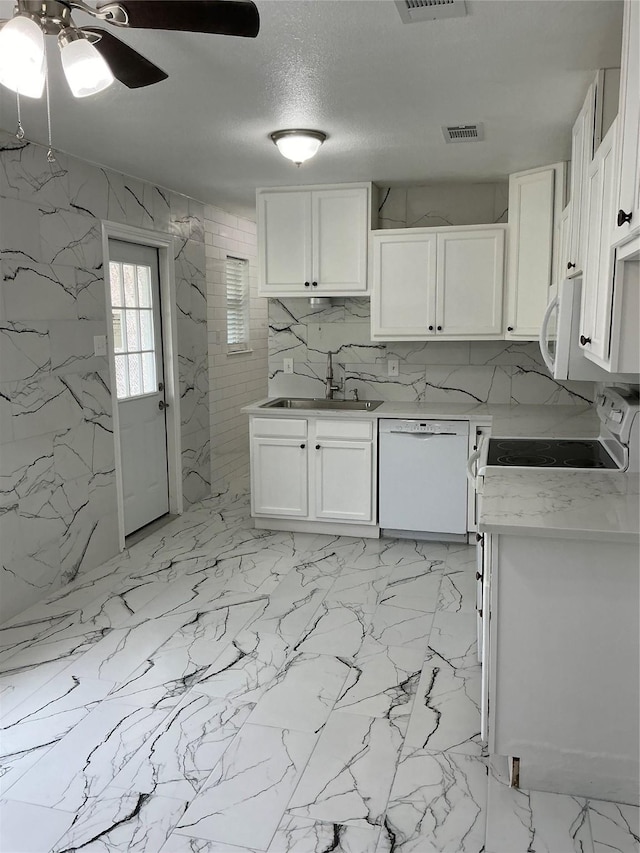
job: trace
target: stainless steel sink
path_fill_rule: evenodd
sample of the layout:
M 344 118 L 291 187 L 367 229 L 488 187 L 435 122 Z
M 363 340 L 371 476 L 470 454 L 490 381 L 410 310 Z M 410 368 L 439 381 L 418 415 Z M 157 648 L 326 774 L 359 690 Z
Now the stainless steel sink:
M 260 408 L 304 409 L 309 410 L 341 410 L 372 411 L 379 407 L 383 401 L 377 400 L 365 400 L 361 401 L 351 400 L 337 400 L 321 398 L 288 398 L 282 397 L 261 405 Z

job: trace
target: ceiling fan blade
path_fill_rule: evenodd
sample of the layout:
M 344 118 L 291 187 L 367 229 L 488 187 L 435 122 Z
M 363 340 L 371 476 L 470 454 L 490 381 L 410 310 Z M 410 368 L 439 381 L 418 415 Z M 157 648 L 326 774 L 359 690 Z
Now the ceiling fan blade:
M 238 36 L 253 38 L 257 36 L 259 29 L 259 15 L 256 5 L 250 0 L 127 0 L 109 1 L 98 4 L 98 10 L 104 12 L 110 7 L 121 6 L 126 12 L 129 27 L 185 31 Z M 111 23 L 120 24 L 120 15 L 116 15 Z
M 114 76 L 130 89 L 148 86 L 166 79 L 168 75 L 150 61 L 109 32 L 97 27 L 83 27 L 82 31 L 90 36 L 90 40 L 108 64 Z

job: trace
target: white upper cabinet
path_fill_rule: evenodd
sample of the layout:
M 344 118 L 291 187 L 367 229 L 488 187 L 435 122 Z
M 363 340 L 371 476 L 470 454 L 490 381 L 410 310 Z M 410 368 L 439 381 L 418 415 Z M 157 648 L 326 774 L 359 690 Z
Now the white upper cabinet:
M 506 338 L 532 340 L 538 337 L 544 312 L 549 300 L 550 290 L 555 283 L 554 252 L 559 252 L 559 247 L 554 245 L 554 232 L 564 205 L 565 163 L 558 163 L 511 175 L 509 183 L 509 258 L 507 288 Z
M 361 295 L 367 292 L 367 256 L 371 203 L 371 186 L 362 184 L 296 189 L 257 190 L 257 202 L 259 295 L 272 297 L 327 295 L 341 296 Z
M 581 230 L 584 226 L 584 198 L 583 189 L 586 178 L 586 172 L 592 160 L 594 151 L 594 131 L 596 88 L 595 82 L 590 85 L 583 105 L 572 129 L 571 172 L 570 194 L 571 212 L 568 256 L 562 272 L 568 277 L 582 271 L 583 267 L 582 248 L 583 242 Z
M 499 336 L 502 332 L 504 230 L 484 229 L 437 234 L 436 319 L 436 330 L 439 335 L 473 337 L 480 335 Z
M 616 188 L 617 203 L 614 207 L 614 219 L 611 225 L 614 242 L 618 243 L 640 230 L 640 3 L 635 0 L 626 0 L 624 13 L 622 60 L 618 122 L 618 145 L 617 152 L 618 174 Z
M 609 226 L 614 208 L 615 178 L 615 142 L 617 122 L 614 122 L 596 153 L 587 173 L 586 191 L 585 264 L 582 293 L 580 329 L 580 344 L 589 358 L 608 369 L 613 285 L 613 253 L 610 246 L 611 230 Z
M 433 337 L 450 340 L 493 339 L 502 337 L 502 322 L 504 235 L 505 227 L 462 226 L 457 228 L 409 229 L 391 229 L 372 234 L 372 338 L 379 340 L 424 340 Z

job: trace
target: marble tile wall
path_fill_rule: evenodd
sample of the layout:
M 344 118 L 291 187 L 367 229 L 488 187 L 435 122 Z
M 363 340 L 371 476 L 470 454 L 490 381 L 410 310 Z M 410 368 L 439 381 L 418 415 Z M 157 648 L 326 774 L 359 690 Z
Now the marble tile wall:
M 335 299 L 330 307 L 315 310 L 304 298 L 269 300 L 269 395 L 324 396 L 324 380 L 328 350 L 333 352 L 334 378 L 345 385 L 347 398 L 357 389 L 360 399 L 379 399 L 390 401 L 461 402 L 540 404 L 582 404 L 593 401 L 593 383 L 556 381 L 552 379 L 542 361 L 537 343 L 500 341 L 428 342 L 373 342 L 370 336 L 370 308 L 368 299 Z M 388 377 L 387 361 L 391 357 L 399 360 L 399 376 Z M 294 358 L 294 374 L 284 374 L 283 358 Z
M 215 491 L 241 486 L 248 476 L 248 418 L 239 411 L 244 406 L 267 395 L 267 300 L 257 296 L 257 240 L 255 223 L 232 215 L 209 204 L 205 208 L 205 242 L 209 311 L 209 361 L 212 485 Z M 249 320 L 250 348 L 248 352 L 228 354 L 226 340 L 226 299 L 225 262 L 228 255 L 248 260 L 250 289 Z
M 187 506 L 210 492 L 209 367 L 207 353 L 207 296 L 203 204 L 143 182 L 58 153 L 54 163 L 47 162 L 45 149 L 0 131 L 0 259 L 2 278 L 0 297 L 0 483 L 1 619 L 5 619 L 112 556 L 118 548 L 111 384 L 107 358 L 93 356 L 93 336 L 106 334 L 106 312 L 100 220 L 105 219 L 174 235 L 182 437 L 183 488 Z
M 379 187 L 379 228 L 456 226 L 474 224 L 506 223 L 508 219 L 508 182 L 488 183 L 446 183 L 428 184 L 405 187 Z

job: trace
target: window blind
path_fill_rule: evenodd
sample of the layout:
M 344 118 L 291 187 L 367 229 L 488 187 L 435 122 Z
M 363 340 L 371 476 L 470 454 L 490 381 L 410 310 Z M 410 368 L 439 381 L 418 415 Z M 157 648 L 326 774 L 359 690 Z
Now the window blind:
M 249 350 L 249 266 L 247 260 L 227 256 L 226 263 L 226 296 L 227 318 L 227 352 L 233 352 Z

